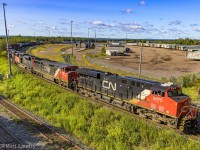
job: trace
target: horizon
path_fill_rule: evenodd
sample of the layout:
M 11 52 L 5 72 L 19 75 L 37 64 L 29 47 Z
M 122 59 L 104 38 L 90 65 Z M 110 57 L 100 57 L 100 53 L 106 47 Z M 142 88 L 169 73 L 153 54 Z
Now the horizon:
M 103 37 L 105 38 L 98 37 L 100 38 L 96 38 L 97 40 L 99 39 L 103 39 L 110 40 L 108 39 L 113 40 L 159 40 L 157 41 L 162 40 L 160 41 L 164 40 L 162 41 L 166 40 L 170 41 L 177 40 L 184 40 L 188 38 L 171 39 L 165 39 L 159 38 L 161 39 L 150 38 L 152 39 L 148 38 L 137 39 L 131 38 L 126 38 L 128 39 L 124 38 L 109 38 Z M 53 38 L 72 38 L 69 36 L 49 36 L 51 37 L 47 36 L 43 36 L 37 35 L 39 36 L 24 35 L 11 35 L 8 37 L 33 37 L 37 38 L 38 37 Z M 76 36 L 78 37 L 71 37 L 74 38 L 83 38 L 87 39 L 87 37 L 80 37 Z M 0 38 L 4 38 L 7 36 L 5 35 L 0 35 Z M 200 40 L 200 39 L 188 39 L 191 40 Z M 95 37 L 90 37 L 90 39 L 95 39 Z
M 178 0 L 158 1 L 154 0 L 139 0 L 135 1 L 127 0 L 126 2 L 120 1 L 117 2 L 113 0 L 108 1 L 102 0 L 101 2 L 89 0 L 83 1 L 79 0 L 75 0 L 71 2 L 63 0 L 58 1 L 54 0 L 44 1 L 46 0 L 31 0 L 27 1 L 23 0 L 5 0 L 6 5 L 6 16 L 8 29 L 11 36 L 15 36 L 19 35 L 26 36 L 47 36 L 55 37 L 59 36 L 64 37 L 70 37 L 71 32 L 71 21 L 73 21 L 73 37 L 82 37 L 87 38 L 89 33 L 89 38 L 94 38 L 96 29 L 96 34 L 98 38 L 117 39 L 143 39 L 177 39 L 181 38 L 200 39 L 199 33 L 200 31 L 200 21 L 196 19 L 200 11 L 198 8 L 199 0 L 182 0 L 181 2 Z M 0 34 L 3 35 L 5 34 L 3 14 L 3 10 L 1 6 L 0 13 L 1 11 L 0 24 Z

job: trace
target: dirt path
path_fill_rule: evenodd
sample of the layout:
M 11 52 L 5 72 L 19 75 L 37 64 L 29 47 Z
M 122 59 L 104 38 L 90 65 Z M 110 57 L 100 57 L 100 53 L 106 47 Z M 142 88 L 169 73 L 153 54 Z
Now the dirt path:
M 166 77 L 167 78 L 174 76 L 178 76 L 191 73 L 195 73 L 200 72 L 200 61 L 193 61 L 186 58 L 185 55 L 186 52 L 177 50 L 173 50 L 161 48 L 157 48 L 145 47 L 143 48 L 142 75 L 158 78 Z M 139 64 L 140 58 L 140 53 L 141 47 L 137 46 L 130 46 L 130 48 L 135 52 L 133 53 L 129 53 L 129 56 L 109 56 L 105 58 L 94 57 L 92 61 L 97 63 L 103 66 L 107 66 L 107 68 L 114 68 L 122 70 L 129 72 L 138 73 Z M 83 59 L 83 55 L 87 53 L 91 53 L 96 54 L 100 53 L 101 49 L 101 47 L 96 49 L 95 51 L 94 49 L 88 50 L 84 50 L 84 48 L 75 48 L 74 46 L 73 52 L 76 57 L 76 61 L 82 66 Z M 50 55 L 53 57 L 57 57 L 55 56 L 59 53 L 54 50 L 59 46 L 55 45 L 53 45 L 49 47 L 44 51 L 37 52 L 44 55 Z M 72 50 L 71 48 L 65 51 L 68 54 L 72 54 Z
M 185 57 L 185 52 L 183 51 L 174 50 L 159 48 L 144 47 L 143 50 L 142 72 L 143 75 L 152 76 L 159 77 L 157 78 L 166 77 L 179 76 L 184 74 L 195 73 L 200 72 L 200 61 L 194 61 L 190 60 Z M 136 46 L 132 46 L 131 49 L 134 50 L 134 53 L 128 54 L 131 56 L 109 56 L 110 59 L 98 59 L 98 61 L 109 66 L 118 68 L 124 70 L 134 72 L 138 72 L 140 55 L 140 51 L 141 47 Z

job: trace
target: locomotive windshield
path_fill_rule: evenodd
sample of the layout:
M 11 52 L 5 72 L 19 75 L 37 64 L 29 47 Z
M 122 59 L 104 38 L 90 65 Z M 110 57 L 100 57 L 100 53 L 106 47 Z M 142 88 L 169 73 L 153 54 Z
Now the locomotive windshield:
M 183 95 L 182 92 L 182 90 L 180 89 L 172 89 L 174 90 L 169 90 L 168 93 L 169 98 L 170 97 L 179 96 Z

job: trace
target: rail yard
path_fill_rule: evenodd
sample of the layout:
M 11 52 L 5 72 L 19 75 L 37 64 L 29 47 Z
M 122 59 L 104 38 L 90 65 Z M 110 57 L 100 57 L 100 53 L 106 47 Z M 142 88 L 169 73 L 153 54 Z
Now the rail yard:
M 40 73 L 34 73 L 32 69 L 31 71 L 30 68 L 31 67 L 25 66 L 30 63 L 27 63 L 27 60 L 31 60 L 27 54 L 24 55 L 25 57 L 23 58 L 23 54 L 21 53 L 15 52 L 17 51 L 12 51 L 11 56 L 12 60 L 23 68 L 29 72 L 32 73 L 36 74 L 37 76 L 46 78 L 47 77 L 46 75 L 44 76 Z M 81 93 L 88 96 L 92 98 L 99 99 L 100 101 L 108 103 L 112 102 L 111 106 L 112 105 L 116 105 L 117 107 L 121 107 L 121 108 L 129 110 L 128 105 L 127 106 L 121 103 L 120 105 L 119 102 L 111 101 L 110 100 L 98 97 L 98 96 L 95 98 L 96 94 L 95 96 L 94 94 L 89 92 L 90 91 L 85 91 L 85 93 L 82 89 L 80 92 Z M 50 80 L 49 79 L 63 86 L 68 87 L 73 90 L 78 88 L 77 87 L 76 82 L 72 81 L 70 81 L 68 85 L 63 82 L 61 82 L 59 83 L 59 81 L 53 80 L 49 77 L 46 79 Z M 197 134 L 193 137 L 191 136 L 192 139 L 194 139 L 198 140 L 198 131 L 197 129 L 195 132 L 193 131 L 190 133 Z M 72 68 L 74 66 L 71 65 L 68 66 L 71 68 L 72 73 L 75 68 L 74 69 Z M 51 68 L 50 71 L 47 67 L 49 66 L 46 66 L 46 69 L 44 71 L 46 70 L 47 71 L 49 70 L 50 73 Z M 21 65 L 20 65 L 20 61 L 25 62 Z M 200 128 L 199 127 L 199 126 L 197 123 L 196 129 Z M 50 60 L 49 62 L 53 63 L 57 63 L 55 62 L 51 62 Z M 141 114 L 141 116 L 145 115 L 146 114 Z M 37 60 L 36 56 L 34 59 Z M 84 89 L 87 88 L 89 87 L 84 87 Z M 46 59 L 46 64 L 48 62 Z M 39 59 L 40 61 L 43 59 Z M 18 56 L 19 58 L 19 59 L 17 58 Z M 73 66 L 72 67 L 71 67 L 69 66 Z M 58 63 L 57 65 L 59 65 Z M 197 120 L 199 120 L 198 118 Z M 94 74 L 93 75 L 94 77 Z M 184 126 L 183 127 L 184 129 Z
M 197 18 L 200 11 L 197 7 L 200 3 L 195 0 L 180 2 L 176 0 L 171 0 L 159 2 L 153 0 L 123 1 L 100 1 L 86 0 L 66 1 L 62 0 L 58 1 L 51 0 L 47 1 L 31 0 L 22 2 L 18 0 L 14 1 L 8 0 L 2 3 L 3 13 L 0 22 L 0 46 L 0 149 L 7 150 L 15 149 L 24 150 L 40 149 L 45 150 L 145 150 L 200 150 L 200 39 L 200 22 Z

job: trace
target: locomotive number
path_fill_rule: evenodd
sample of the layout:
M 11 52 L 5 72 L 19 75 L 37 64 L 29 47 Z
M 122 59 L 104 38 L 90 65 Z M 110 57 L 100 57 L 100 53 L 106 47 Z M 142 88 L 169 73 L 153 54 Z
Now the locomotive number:
M 113 91 L 116 91 L 116 83 L 113 85 L 112 83 L 105 80 L 104 79 L 102 83 L 102 87 L 103 87 L 107 89 L 111 89 L 111 87 Z

